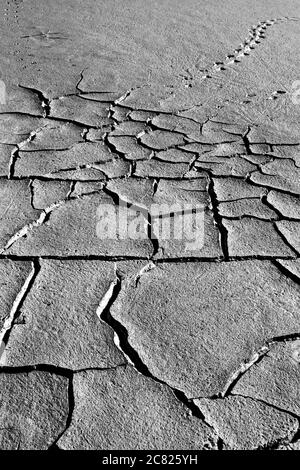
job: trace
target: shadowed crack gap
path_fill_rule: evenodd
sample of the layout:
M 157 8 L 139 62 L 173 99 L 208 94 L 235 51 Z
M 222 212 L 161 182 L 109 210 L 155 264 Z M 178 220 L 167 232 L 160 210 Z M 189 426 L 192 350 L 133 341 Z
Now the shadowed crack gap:
M 285 343 L 290 341 L 294 341 L 300 339 L 300 333 L 292 333 L 290 334 L 273 337 L 268 340 L 266 340 L 264 345 L 254 353 L 248 362 L 243 362 L 237 370 L 232 374 L 220 395 L 220 398 L 223 398 L 231 394 L 231 392 L 244 374 L 253 366 L 257 364 L 267 355 L 270 350 L 272 346 L 278 343 Z
M 30 179 L 29 185 L 28 186 L 30 190 L 30 201 L 32 209 L 36 209 L 34 205 L 34 179 Z
M 59 440 L 68 429 L 70 427 L 75 407 L 75 402 L 74 389 L 73 382 L 74 374 L 71 374 L 67 376 L 69 380 L 68 387 L 68 414 L 65 427 L 61 433 L 57 436 L 53 443 L 49 446 L 48 450 L 54 450 L 59 449 L 57 445 L 57 443 Z
M 48 449 L 51 450 L 58 448 L 56 445 L 58 441 L 67 430 L 71 423 L 73 413 L 75 406 L 75 401 L 74 396 L 73 383 L 74 371 L 62 367 L 45 364 L 41 364 L 39 365 L 32 366 L 10 367 L 0 367 L 0 373 L 11 374 L 28 373 L 36 371 L 41 372 L 46 372 L 50 373 L 54 375 L 65 377 L 68 379 L 68 413 L 65 426 L 64 428 L 55 439 Z
M 18 145 L 12 150 L 11 154 L 8 171 L 8 179 L 13 179 L 14 177 L 14 172 L 17 159 L 19 159 L 20 158 L 19 153 L 20 150 Z
M 292 272 L 285 266 L 280 263 L 280 259 L 276 258 L 278 259 L 272 260 L 273 265 L 275 265 L 278 270 L 285 276 L 289 278 L 293 281 L 299 285 L 300 285 L 300 277 L 296 274 Z
M 71 424 L 73 414 L 75 407 L 75 402 L 73 382 L 74 376 L 75 374 L 91 370 L 99 370 L 101 371 L 106 370 L 115 369 L 126 366 L 126 364 L 113 367 L 100 369 L 98 368 L 88 368 L 76 370 L 72 370 L 61 367 L 48 364 L 39 364 L 37 365 L 30 366 L 10 367 L 0 366 L 0 374 L 3 373 L 11 375 L 28 373 L 36 371 L 41 372 L 46 372 L 50 373 L 54 375 L 66 377 L 68 380 L 68 413 L 65 426 L 61 433 L 57 436 L 53 442 L 49 447 L 48 450 L 62 450 L 58 447 L 57 443 L 62 436 L 67 431 Z
M 283 233 L 281 231 L 277 225 L 275 220 L 275 222 L 273 222 L 273 226 L 275 230 L 283 241 L 299 258 L 300 254 L 295 248 L 287 239 Z
M 0 373 L 3 373 L 11 375 L 21 374 L 28 373 L 35 371 L 40 372 L 47 372 L 54 375 L 62 376 L 67 377 L 71 377 L 75 374 L 79 374 L 83 372 L 94 371 L 100 371 L 115 370 L 122 367 L 125 367 L 129 364 L 125 361 L 124 364 L 119 364 L 115 366 L 107 367 L 86 367 L 78 369 L 71 369 L 64 367 L 51 364 L 45 364 L 45 363 L 30 365 L 14 366 L 10 366 L 0 365 Z
M 224 226 L 222 222 L 222 218 L 219 213 L 218 206 L 219 203 L 214 188 L 214 183 L 213 178 L 209 174 L 209 181 L 207 189 L 211 202 L 212 210 L 216 226 L 219 230 L 220 238 L 220 242 L 224 257 L 227 260 L 229 256 L 228 247 L 228 231 Z
M 23 285 L 21 289 L 17 295 L 13 303 L 9 316 L 5 320 L 2 328 L 0 332 L 0 361 L 5 353 L 5 348 L 8 343 L 10 334 L 13 328 L 15 322 L 19 314 L 20 309 L 22 306 L 26 297 L 28 294 L 40 270 L 40 266 L 38 260 L 34 260 L 32 263 L 32 269 Z
M 45 118 L 49 116 L 51 108 L 50 105 L 51 100 L 48 99 L 43 93 L 43 92 L 37 89 L 31 87 L 27 87 L 22 85 L 18 85 L 20 88 L 31 91 L 34 94 L 38 97 L 41 103 L 41 105 L 44 110 L 44 116 Z
M 253 155 L 253 152 L 251 150 L 251 142 L 249 140 L 248 135 L 251 131 L 251 126 L 248 126 L 248 128 L 246 132 L 242 137 L 243 142 L 246 150 L 246 154 L 249 155 Z

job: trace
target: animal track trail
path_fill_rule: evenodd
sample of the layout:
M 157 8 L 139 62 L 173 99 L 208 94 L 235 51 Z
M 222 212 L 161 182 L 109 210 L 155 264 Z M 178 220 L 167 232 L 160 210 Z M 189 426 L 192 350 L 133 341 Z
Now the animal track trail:
M 20 6 L 23 2 L 23 0 L 7 0 L 5 3 L 4 15 L 6 19 L 15 22 L 18 26 L 19 24 L 19 8 Z
M 18 62 L 22 62 L 24 60 L 22 56 L 20 48 L 20 44 L 18 36 L 18 32 L 20 27 L 19 18 L 20 12 L 19 12 L 21 5 L 22 7 L 23 0 L 8 0 L 3 4 L 4 10 L 2 14 L 6 22 L 8 22 L 10 26 L 9 27 L 16 32 L 13 42 L 15 46 L 14 49 L 13 54 Z
M 276 18 L 259 22 L 257 25 L 253 25 L 249 30 L 249 33 L 242 43 L 231 53 L 227 54 L 226 59 L 222 62 L 215 62 L 210 69 L 205 69 L 206 74 L 201 77 L 202 82 L 207 79 L 215 78 L 221 71 L 226 71 L 229 67 L 234 65 L 240 63 L 242 59 L 250 55 L 255 49 L 266 37 L 267 29 L 272 26 L 276 24 L 288 21 L 299 21 L 300 18 L 296 17 L 283 17 L 281 18 Z M 281 91 L 278 91 L 273 95 L 277 98 Z

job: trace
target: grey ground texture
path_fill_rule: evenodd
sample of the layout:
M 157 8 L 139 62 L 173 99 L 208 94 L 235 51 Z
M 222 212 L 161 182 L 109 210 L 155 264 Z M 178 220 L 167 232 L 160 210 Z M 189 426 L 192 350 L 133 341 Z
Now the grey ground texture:
M 300 450 L 300 58 L 300 9 L 299 0 L 184 0 L 85 0 L 0 0 L 1 47 L 0 52 L 0 427 L 0 449 L 133 450 Z M 178 203 L 202 207 L 203 244 L 191 244 L 188 237 L 162 237 L 158 222 L 173 217 Z M 105 205 L 110 215 L 127 207 L 130 215 L 139 213 L 138 236 L 101 237 L 97 230 L 105 225 L 97 210 Z M 153 206 L 163 207 L 162 219 L 152 213 Z M 114 226 L 112 215 L 107 226 Z

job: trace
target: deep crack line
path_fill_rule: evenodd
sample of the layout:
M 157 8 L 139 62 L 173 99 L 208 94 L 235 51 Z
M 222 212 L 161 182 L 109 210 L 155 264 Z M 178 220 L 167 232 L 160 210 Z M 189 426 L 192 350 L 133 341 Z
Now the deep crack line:
M 271 261 L 282 274 L 286 277 L 290 279 L 297 284 L 300 285 L 300 275 L 299 277 L 296 273 L 292 272 L 285 266 L 280 263 L 280 259 L 278 258 L 275 259 Z
M 241 397 L 252 401 L 258 403 L 262 404 L 267 407 L 277 411 L 277 412 L 284 413 L 295 419 L 297 422 L 297 427 L 292 438 L 288 438 L 288 436 L 282 437 L 277 438 L 270 442 L 266 442 L 264 445 L 260 445 L 254 449 L 259 451 L 264 450 L 276 450 L 281 445 L 286 445 L 292 442 L 297 441 L 299 435 L 300 427 L 299 415 L 296 414 L 290 411 L 257 397 L 253 398 L 255 397 L 239 393 L 231 395 L 233 397 Z
M 116 320 L 112 316 L 110 312 L 111 307 L 119 295 L 121 288 L 121 278 L 116 269 L 115 270 L 116 279 L 112 281 L 107 291 L 101 300 L 97 308 L 96 313 L 100 321 L 106 324 L 113 330 L 114 334 L 114 342 L 116 346 L 121 352 L 129 363 L 137 369 L 140 368 L 141 364 L 135 364 L 139 362 L 139 358 L 133 348 L 129 345 L 128 340 L 128 334 L 125 328 Z
M 222 217 L 220 216 L 218 207 L 219 203 L 217 197 L 214 187 L 214 182 L 212 177 L 209 173 L 209 181 L 207 189 L 209 197 L 210 197 L 212 210 L 215 223 L 219 231 L 220 243 L 223 253 L 225 259 L 228 260 L 229 256 L 228 243 L 228 232 L 222 222 Z
M 20 149 L 19 150 L 19 145 L 16 145 L 14 149 L 12 150 L 9 164 L 8 173 L 8 179 L 12 179 L 14 178 L 14 174 L 15 166 L 16 162 L 19 157 L 19 153 Z
M 294 246 L 288 241 L 286 237 L 281 231 L 276 222 L 275 220 L 273 223 L 273 226 L 276 232 L 280 237 L 285 244 L 287 246 L 292 250 L 294 254 L 298 257 L 300 256 L 300 254 Z
M 130 364 L 132 365 L 137 372 L 146 377 L 151 379 L 155 382 L 169 388 L 175 396 L 189 411 L 191 415 L 201 420 L 217 434 L 213 427 L 206 422 L 205 417 L 201 411 L 193 401 L 193 399 L 188 399 L 184 392 L 178 389 L 173 388 L 169 384 L 154 376 L 143 362 L 136 351 L 131 345 L 129 341 L 129 335 L 126 327 L 113 317 L 110 310 L 112 306 L 117 299 L 122 289 L 122 279 L 116 268 L 115 273 L 115 280 L 111 282 L 110 286 L 105 294 L 102 298 L 97 309 L 96 313 L 100 321 L 101 321 L 110 327 L 114 333 L 114 341 L 116 345 Z M 151 269 L 148 263 L 140 272 L 140 276 Z M 150 269 L 146 269 L 148 265 Z
M 28 373 L 35 371 L 40 372 L 47 372 L 53 375 L 63 376 L 66 377 L 70 377 L 76 374 L 80 374 L 84 372 L 95 371 L 100 371 L 115 370 L 119 368 L 125 367 L 128 365 L 125 361 L 124 364 L 119 364 L 115 366 L 107 367 L 87 367 L 76 369 L 71 369 L 64 367 L 51 364 L 43 363 L 39 363 L 31 365 L 14 366 L 8 366 L 0 364 L 0 374 L 3 373 L 13 375 Z
M 248 362 L 245 362 L 240 365 L 239 369 L 234 372 L 229 379 L 226 384 L 223 390 L 220 394 L 220 397 L 224 398 L 228 395 L 240 379 L 251 367 L 259 362 L 270 350 L 269 344 L 265 344 L 267 345 L 262 346 L 259 350 L 255 352 Z
M 16 242 L 21 238 L 25 237 L 30 231 L 43 225 L 49 218 L 52 212 L 56 209 L 60 207 L 65 204 L 71 203 L 73 200 L 89 196 L 89 194 L 83 194 L 79 196 L 71 196 L 70 189 L 65 199 L 52 204 L 49 206 L 41 210 L 40 216 L 34 221 L 29 223 L 24 226 L 19 230 L 9 239 L 4 248 L 0 249 L 0 257 Z
M 45 118 L 49 116 L 51 108 L 50 105 L 51 100 L 48 99 L 43 93 L 43 92 L 37 89 L 31 87 L 27 87 L 22 85 L 19 85 L 20 88 L 31 91 L 34 94 L 38 97 L 41 103 L 41 105 L 44 110 L 43 117 Z
M 37 220 L 34 221 L 28 224 L 23 227 L 12 236 L 8 241 L 2 250 L 0 250 L 0 254 L 2 254 L 13 245 L 16 241 L 25 236 L 32 230 L 37 227 L 41 226 L 47 219 L 52 211 L 56 208 L 63 204 L 66 201 L 60 201 L 56 203 L 55 203 L 48 207 L 42 210 L 40 215 Z
M 223 398 L 229 395 L 243 375 L 253 366 L 261 361 L 267 354 L 272 346 L 278 343 L 285 342 L 294 341 L 300 339 L 300 333 L 292 333 L 290 334 L 273 337 L 265 341 L 265 344 L 254 353 L 248 362 L 243 362 L 240 366 L 231 376 L 228 380 L 224 388 L 220 394 L 220 397 Z
M 66 421 L 65 427 L 61 433 L 57 436 L 53 443 L 49 446 L 48 450 L 53 450 L 57 449 L 57 444 L 59 440 L 66 432 L 70 426 L 71 424 L 74 411 L 75 407 L 75 403 L 74 386 L 73 382 L 74 378 L 74 374 L 72 372 L 68 377 L 69 382 L 68 387 L 68 415 Z

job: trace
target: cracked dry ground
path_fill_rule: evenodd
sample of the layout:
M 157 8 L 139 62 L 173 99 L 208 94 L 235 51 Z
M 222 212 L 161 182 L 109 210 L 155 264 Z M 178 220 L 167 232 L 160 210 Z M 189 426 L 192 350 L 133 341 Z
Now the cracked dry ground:
M 116 2 L 85 2 L 85 17 L 79 2 L 19 2 L 0 2 L 5 12 L 1 27 L 9 41 L 1 52 L 2 76 L 7 88 L 7 101 L 1 105 L 0 124 L 0 246 L 0 309 L 1 347 L 0 393 L 0 448 L 10 449 L 300 449 L 300 433 L 300 341 L 299 286 L 300 156 L 299 107 L 292 103 L 288 88 L 296 78 L 299 47 L 293 50 L 293 59 L 286 53 L 299 43 L 300 30 L 294 2 L 238 2 L 227 3 L 186 1 L 170 9 L 170 3 Z M 204 247 L 188 250 L 186 240 L 166 240 L 153 233 L 150 205 L 179 203 L 204 204 Z M 101 239 L 96 235 L 97 209 L 102 203 L 112 207 L 124 202 L 141 211 L 147 222 L 143 239 Z M 110 41 L 104 54 L 94 54 L 95 47 L 105 43 L 103 33 L 93 32 L 93 21 L 100 23 Z M 161 31 L 172 19 L 172 47 L 163 49 Z M 137 16 L 149 34 L 141 47 Z M 128 39 L 126 55 L 113 39 Z

